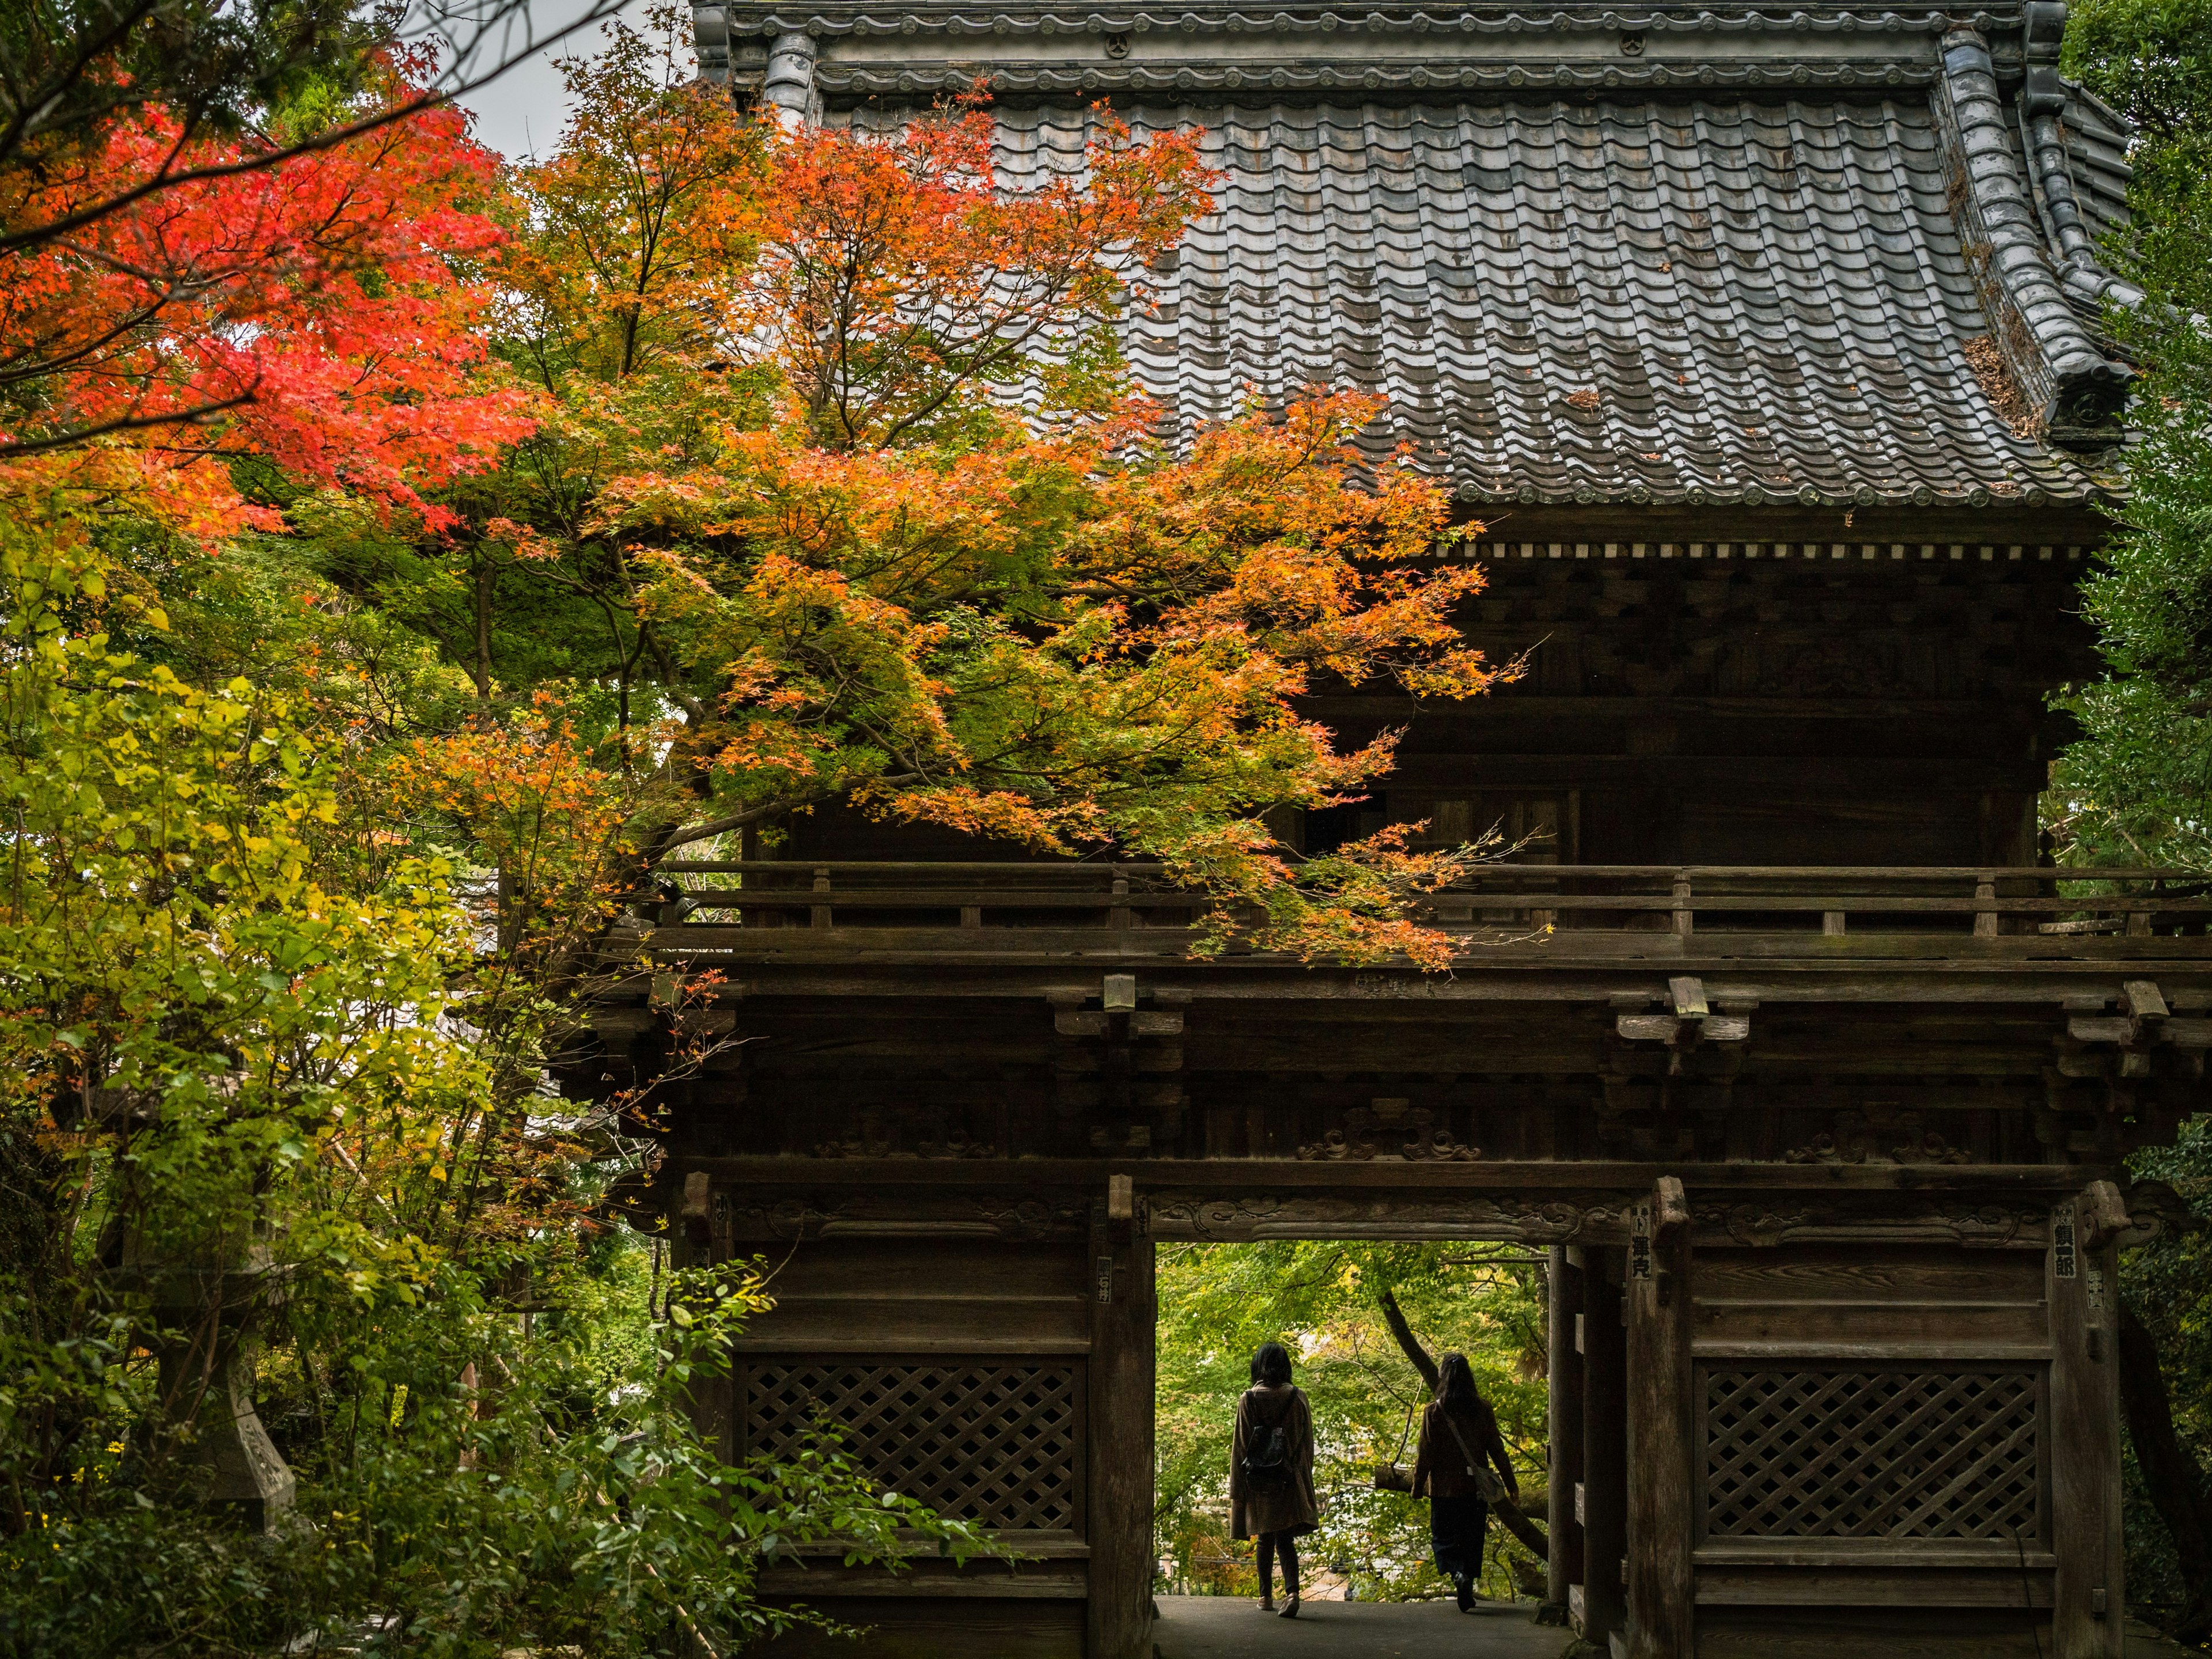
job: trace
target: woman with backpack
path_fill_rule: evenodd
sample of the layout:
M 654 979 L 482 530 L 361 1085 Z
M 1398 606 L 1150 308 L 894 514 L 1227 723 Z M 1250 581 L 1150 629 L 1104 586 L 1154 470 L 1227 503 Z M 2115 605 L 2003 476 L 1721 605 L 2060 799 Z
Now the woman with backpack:
M 1454 1580 L 1460 1610 L 1473 1611 L 1474 1582 L 1480 1571 L 1490 1501 L 1499 1494 L 1518 1499 L 1517 1482 L 1492 1409 L 1478 1391 L 1468 1362 L 1462 1352 L 1447 1352 L 1440 1360 L 1436 1397 L 1424 1413 L 1413 1480 L 1413 1494 L 1430 1498 L 1432 1550 L 1438 1571 Z
M 1290 1357 L 1281 1344 L 1271 1341 L 1262 1345 L 1250 1361 L 1251 1388 L 1239 1398 L 1236 1411 L 1230 1486 L 1233 1537 L 1240 1540 L 1256 1535 L 1261 1611 L 1277 1611 L 1273 1591 L 1273 1562 L 1279 1557 L 1285 1592 L 1280 1617 L 1296 1618 L 1299 1605 L 1299 1568 L 1295 1539 L 1317 1529 L 1318 1519 L 1313 1482 L 1313 1437 L 1310 1411 L 1305 1395 L 1292 1384 Z

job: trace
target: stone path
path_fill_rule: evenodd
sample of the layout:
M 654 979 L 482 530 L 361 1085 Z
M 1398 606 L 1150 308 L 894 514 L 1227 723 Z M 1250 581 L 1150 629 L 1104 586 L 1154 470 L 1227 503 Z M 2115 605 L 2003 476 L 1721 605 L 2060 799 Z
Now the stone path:
M 1158 1659 L 1561 1659 L 1571 1633 L 1533 1623 L 1534 1602 L 1484 1604 L 1473 1614 L 1461 1615 L 1449 1602 L 1394 1603 L 1319 1601 L 1303 1603 L 1299 1619 L 1291 1622 L 1261 1613 L 1250 1601 L 1236 1597 L 1160 1596 L 1154 1638 Z M 2190 1659 L 2182 1650 L 2132 1619 L 2126 1626 L 2125 1659 Z
M 1303 1602 L 1299 1619 L 1291 1621 L 1261 1613 L 1252 1601 L 1238 1597 L 1160 1596 L 1154 1638 L 1159 1659 L 1556 1659 L 1570 1640 L 1570 1632 L 1533 1623 L 1534 1602 L 1483 1604 L 1473 1613 L 1462 1615 L 1450 1602 L 1393 1603 L 1322 1601 Z

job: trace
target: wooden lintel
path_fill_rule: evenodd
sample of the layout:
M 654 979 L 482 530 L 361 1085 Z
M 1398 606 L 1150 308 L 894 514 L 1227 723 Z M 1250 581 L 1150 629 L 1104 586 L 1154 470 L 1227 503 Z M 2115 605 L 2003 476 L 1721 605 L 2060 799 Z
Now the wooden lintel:
M 1978 951 L 1948 958 L 1905 956 L 1855 963 L 1827 957 L 1796 961 L 1769 955 L 1614 963 L 1573 957 L 1572 934 L 1556 934 L 1562 945 L 1533 947 L 1523 960 L 1464 960 L 1449 977 L 1381 969 L 1360 975 L 1272 963 L 1175 961 L 1155 970 L 1183 977 L 1172 989 L 1178 1006 L 1204 1003 L 1267 1004 L 1426 1016 L 1441 1006 L 1539 1002 L 1645 1007 L 1664 998 L 1650 986 L 1651 969 L 1697 969 L 1711 1006 L 1735 1013 L 1764 1004 L 1986 1006 L 1996 1002 L 2075 1012 L 2075 1004 L 2103 1008 L 2110 1003 L 2110 964 L 2092 960 L 2006 957 Z M 1065 968 L 927 955 L 816 963 L 796 959 L 752 963 L 749 1001 L 896 1001 L 921 1006 L 954 1001 L 1034 1003 L 1048 994 L 1042 979 L 1064 977 Z M 2129 959 L 2128 966 L 2155 972 L 2169 1006 L 2200 1011 L 2212 1006 L 2212 954 Z M 2151 945 L 2209 943 L 2154 939 L 2130 943 Z
M 2090 1165 L 1684 1164 L 1555 1161 L 1442 1162 L 1330 1162 L 1267 1158 L 1122 1160 L 737 1158 L 686 1158 L 685 1167 L 708 1171 L 717 1182 L 755 1187 L 915 1187 L 962 1189 L 1103 1188 L 1114 1175 L 1127 1176 L 1139 1195 L 1239 1191 L 1383 1190 L 1409 1192 L 1650 1191 L 1662 1176 L 1674 1176 L 1699 1196 L 1754 1193 L 2072 1194 L 2090 1181 L 2117 1179 L 2118 1169 Z

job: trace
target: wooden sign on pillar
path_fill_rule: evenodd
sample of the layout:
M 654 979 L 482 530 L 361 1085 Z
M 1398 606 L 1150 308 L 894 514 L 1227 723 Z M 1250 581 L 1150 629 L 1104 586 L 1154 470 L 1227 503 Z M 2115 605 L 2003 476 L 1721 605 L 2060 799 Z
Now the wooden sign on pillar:
M 1565 1245 L 1554 1245 L 1549 1254 L 1548 1382 L 1549 1385 L 1548 1558 L 1546 1599 L 1540 1622 L 1559 1624 L 1567 1621 L 1571 1587 L 1583 1582 L 1581 1528 L 1576 1511 L 1576 1493 L 1583 1479 L 1583 1357 L 1577 1341 L 1577 1325 L 1583 1314 L 1583 1270 Z
M 1694 1606 L 1689 1267 L 1689 1215 L 1680 1180 L 1665 1176 L 1656 1182 L 1651 1198 L 1633 1209 L 1626 1291 L 1628 1416 L 1628 1651 L 1632 1659 L 1694 1659 Z
M 2124 1644 L 2116 1308 L 2117 1235 L 2129 1225 L 2125 1209 L 2112 1183 L 2100 1182 L 2077 1200 L 2053 1206 L 2047 1285 L 2052 1349 L 2050 1400 L 2052 1540 L 2057 1564 L 2053 1588 L 2051 1659 L 2119 1659 Z

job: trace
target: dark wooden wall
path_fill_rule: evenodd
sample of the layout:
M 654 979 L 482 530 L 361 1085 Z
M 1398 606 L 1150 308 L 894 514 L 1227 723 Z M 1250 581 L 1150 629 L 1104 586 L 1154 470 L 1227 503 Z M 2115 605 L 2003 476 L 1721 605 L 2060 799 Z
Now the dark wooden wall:
M 1858 556 L 1819 561 L 1602 556 L 1602 546 L 1549 557 L 1549 544 L 1531 557 L 1484 558 L 1489 586 L 1469 607 L 1468 633 L 1495 660 L 1528 659 L 1523 678 L 1468 703 L 1420 703 L 1376 695 L 1316 699 L 1312 711 L 1353 740 L 1403 724 L 1400 763 L 1374 801 L 1326 828 L 1329 837 L 1424 818 L 1438 841 L 1498 825 L 1507 836 L 1548 832 L 1532 849 L 1586 864 L 1943 865 L 2035 862 L 2034 801 L 2060 732 L 2043 702 L 2050 687 L 2093 671 L 2075 590 L 2080 567 L 2060 557 L 1932 559 Z
M 1638 1273 L 1637 1249 L 1577 1251 L 1554 1307 L 1583 1304 L 1573 1370 L 1554 1381 L 1581 1435 L 1571 1452 L 1555 1443 L 1554 1477 L 1583 1481 L 1554 1553 L 1577 1626 L 1596 1643 L 1620 1635 L 1631 1653 L 1722 1659 L 1918 1659 L 1969 1655 L 2117 1659 L 2123 1638 L 2109 1249 L 2088 1249 L 2064 1202 L 2050 1229 L 1989 1249 L 1871 1241 L 1771 1248 L 1651 1246 L 1652 1272 Z M 1616 1591 L 1608 1567 L 1626 1554 L 1626 1588 Z M 1628 1428 L 1623 1476 L 1616 1413 Z
M 1940 547 L 1844 544 L 1844 557 L 1747 558 L 1684 543 L 1672 557 L 1628 556 L 1632 544 L 1568 542 L 1480 559 L 1489 583 L 1462 619 L 1469 636 L 1499 663 L 1526 657 L 1525 676 L 1468 702 L 1414 702 L 1376 685 L 1311 698 L 1304 706 L 1352 744 L 1402 727 L 1399 764 L 1370 801 L 1285 824 L 1291 838 L 1317 848 L 1398 822 L 1428 821 L 1431 840 L 1455 842 L 1496 826 L 1510 836 L 1533 836 L 1532 854 L 1588 864 L 2025 865 L 2036 862 L 2035 799 L 2067 725 L 2045 706 L 2050 689 L 2096 672 L 2091 637 L 2079 617 L 2082 550 L 2022 545 Z M 886 829 L 855 814 L 823 811 L 793 820 L 784 857 L 1019 856 L 936 831 Z
M 896 1577 L 817 1555 L 769 1571 L 763 1589 L 872 1630 L 867 1652 L 890 1659 L 942 1659 L 950 1631 L 975 1659 L 1080 1659 L 1085 1652 L 1132 1650 L 1125 1626 L 1150 1594 L 1152 1500 L 1152 1248 L 1103 1217 L 1090 1244 L 1009 1244 L 943 1237 L 813 1239 L 763 1256 L 776 1304 L 738 1342 L 723 1415 L 737 1455 L 787 1454 L 815 1426 L 834 1425 L 843 1449 L 889 1487 L 988 1529 L 1023 1560 L 923 1559 Z M 775 1655 L 851 1653 L 850 1644 L 802 1632 L 769 1645 Z

